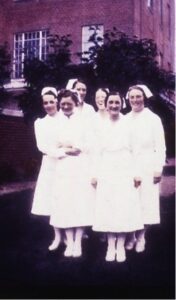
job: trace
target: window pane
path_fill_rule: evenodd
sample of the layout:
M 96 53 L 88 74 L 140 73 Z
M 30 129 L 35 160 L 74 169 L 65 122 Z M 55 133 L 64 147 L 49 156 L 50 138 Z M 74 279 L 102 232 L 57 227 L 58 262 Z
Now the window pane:
M 34 31 L 36 32 L 17 33 L 14 37 L 14 56 L 13 77 L 16 78 L 21 78 L 22 76 L 23 69 L 24 59 L 29 58 L 33 58 L 35 57 L 41 60 L 45 60 L 47 55 L 48 51 L 47 39 L 48 31 Z
M 89 51 L 90 47 L 93 46 L 94 46 L 94 42 L 90 39 L 94 36 L 95 39 L 97 43 L 101 46 L 103 43 L 104 26 L 102 25 L 91 25 L 87 26 L 83 26 L 82 29 L 82 52 L 86 52 Z M 88 55 L 86 54 L 82 55 L 85 57 L 88 57 Z

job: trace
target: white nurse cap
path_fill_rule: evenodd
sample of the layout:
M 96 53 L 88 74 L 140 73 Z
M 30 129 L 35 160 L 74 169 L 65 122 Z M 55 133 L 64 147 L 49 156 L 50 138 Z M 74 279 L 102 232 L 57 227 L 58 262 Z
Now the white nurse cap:
M 147 86 L 142 84 L 138 84 L 134 85 L 142 89 L 147 99 L 148 98 L 149 98 L 153 96 L 153 94 Z M 125 98 L 128 99 L 129 97 L 128 96 L 129 92 L 128 91 Z
M 73 88 L 73 84 L 78 80 L 76 79 L 71 79 L 67 82 L 66 89 L 71 90 Z
M 153 96 L 153 94 L 150 90 L 146 85 L 137 84 L 138 87 L 142 88 L 142 89 L 144 92 L 147 98 L 149 98 Z
M 44 95 L 49 93 L 49 92 L 53 93 L 57 98 L 58 95 L 57 90 L 53 87 L 44 87 L 41 92 L 41 96 L 45 96 Z

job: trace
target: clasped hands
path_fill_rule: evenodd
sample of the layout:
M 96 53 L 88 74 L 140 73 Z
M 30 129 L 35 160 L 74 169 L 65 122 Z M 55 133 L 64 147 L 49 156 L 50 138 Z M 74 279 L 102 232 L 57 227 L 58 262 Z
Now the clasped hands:
M 156 184 L 160 182 L 161 180 L 162 175 L 161 172 L 155 172 L 154 175 L 153 179 L 153 183 Z
M 72 156 L 78 156 L 81 152 L 82 151 L 78 148 L 74 147 L 71 143 L 67 142 L 63 143 L 59 143 L 58 147 L 61 148 L 63 148 L 65 152 L 65 154 Z

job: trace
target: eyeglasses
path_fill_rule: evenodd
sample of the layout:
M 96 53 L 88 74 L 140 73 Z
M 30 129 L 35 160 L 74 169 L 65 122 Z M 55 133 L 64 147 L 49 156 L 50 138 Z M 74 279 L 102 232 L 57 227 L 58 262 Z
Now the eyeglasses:
M 43 105 L 52 104 L 57 103 L 55 101 L 51 100 L 49 101 L 45 101 L 44 100 Z

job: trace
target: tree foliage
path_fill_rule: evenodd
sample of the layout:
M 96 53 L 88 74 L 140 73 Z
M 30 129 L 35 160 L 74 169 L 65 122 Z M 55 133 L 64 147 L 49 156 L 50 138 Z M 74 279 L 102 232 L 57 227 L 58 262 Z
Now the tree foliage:
M 100 38 L 97 38 L 94 32 L 89 40 L 95 44 L 89 49 L 88 56 L 85 60 L 83 57 L 83 62 L 91 64 L 94 71 L 97 86 L 107 86 L 112 89 L 117 89 L 124 95 L 129 86 L 138 83 L 143 83 L 149 86 L 154 93 L 166 92 L 174 90 L 174 77 L 172 73 L 160 68 L 156 59 L 158 54 L 157 51 L 157 47 L 155 43 L 152 39 L 139 39 L 136 37 L 129 37 L 124 33 L 120 32 L 114 27 L 112 31 L 107 31 L 104 35 L 104 44 L 99 45 Z
M 69 78 L 83 77 L 88 82 L 89 98 L 89 103 L 94 102 L 94 92 L 97 87 L 106 87 L 117 90 L 125 97 L 128 87 L 137 83 L 146 84 L 152 91 L 156 95 L 162 93 L 169 96 L 173 93 L 175 86 L 175 79 L 172 73 L 160 68 L 157 61 L 157 47 L 154 41 L 150 39 L 139 39 L 136 37 L 129 37 L 124 33 L 120 32 L 114 27 L 111 31 L 109 30 L 104 34 L 103 43 L 101 38 L 96 36 L 96 31 L 92 30 L 92 34 L 90 40 L 93 45 L 87 53 L 78 53 L 81 59 L 81 63 L 77 65 L 72 64 L 70 48 L 72 42 L 69 35 L 65 36 L 53 35 L 49 36 L 49 53 L 46 60 L 42 61 L 34 57 L 26 59 L 24 65 L 24 77 L 28 85 L 24 95 L 20 98 L 20 106 L 28 119 L 32 116 L 36 117 L 41 112 L 40 108 L 40 92 L 43 87 L 47 85 L 53 85 L 59 89 L 65 86 Z

